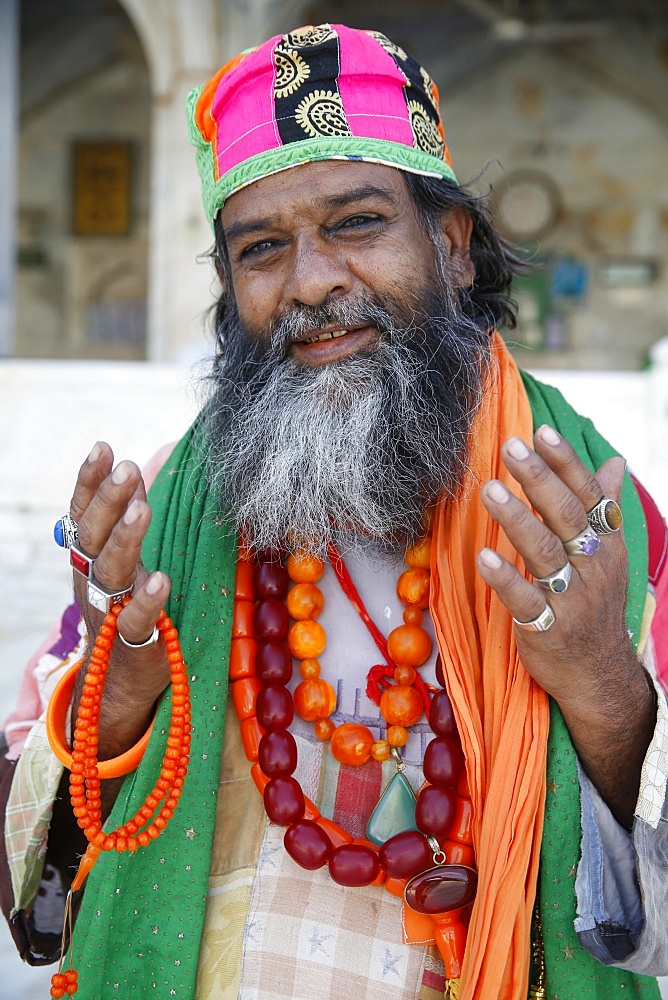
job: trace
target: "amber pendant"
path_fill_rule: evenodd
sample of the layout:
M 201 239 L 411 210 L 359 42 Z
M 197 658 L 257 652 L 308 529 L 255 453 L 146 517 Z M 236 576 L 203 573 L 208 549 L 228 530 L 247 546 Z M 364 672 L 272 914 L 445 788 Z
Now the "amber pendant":
M 389 782 L 381 796 L 368 821 L 367 828 L 367 838 L 377 846 L 381 846 L 392 837 L 405 831 L 418 829 L 415 819 L 416 796 L 410 784 L 402 772 L 399 769 Z
M 433 915 L 464 907 L 474 901 L 477 885 L 477 874 L 474 869 L 462 865 L 450 864 L 436 865 L 412 877 L 405 886 L 404 897 L 407 904 L 414 910 L 420 913 Z

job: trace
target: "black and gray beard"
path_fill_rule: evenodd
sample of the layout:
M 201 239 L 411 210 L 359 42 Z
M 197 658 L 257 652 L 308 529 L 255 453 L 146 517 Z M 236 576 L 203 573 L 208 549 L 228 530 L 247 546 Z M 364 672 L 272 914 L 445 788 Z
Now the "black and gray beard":
M 222 333 L 226 347 L 211 376 L 214 388 L 206 408 L 207 467 L 210 485 L 247 544 L 255 551 L 303 548 L 323 555 L 332 541 L 344 550 L 364 539 L 381 549 L 399 550 L 425 533 L 425 510 L 440 497 L 458 498 L 466 478 L 469 437 L 489 365 L 489 334 L 463 315 L 453 315 L 452 296 L 445 290 L 443 296 L 425 295 L 420 308 L 408 317 L 399 299 L 333 303 L 317 307 L 296 307 L 263 337 L 248 336 L 232 306 Z M 290 355 L 290 342 L 331 323 L 343 328 L 370 324 L 381 334 L 374 348 L 333 363 L 312 367 L 295 362 Z

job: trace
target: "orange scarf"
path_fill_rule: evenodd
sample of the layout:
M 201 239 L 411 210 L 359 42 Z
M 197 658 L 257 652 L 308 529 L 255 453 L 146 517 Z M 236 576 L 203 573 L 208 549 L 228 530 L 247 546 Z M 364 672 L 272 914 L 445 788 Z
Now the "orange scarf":
M 461 978 L 459 1000 L 524 1000 L 528 990 L 531 918 L 536 892 L 546 787 L 545 769 L 549 719 L 548 697 L 523 668 L 518 658 L 511 615 L 474 569 L 476 556 L 485 545 L 494 549 L 526 575 L 523 562 L 481 503 L 480 486 L 491 477 L 500 480 L 517 496 L 524 496 L 502 463 L 500 449 L 506 438 L 516 435 L 531 444 L 533 432 L 532 412 L 518 371 L 498 334 L 494 334 L 493 347 L 496 369 L 472 435 L 471 482 L 462 501 L 438 506 L 433 525 L 431 613 L 465 754 L 474 813 L 473 836 L 479 879 Z

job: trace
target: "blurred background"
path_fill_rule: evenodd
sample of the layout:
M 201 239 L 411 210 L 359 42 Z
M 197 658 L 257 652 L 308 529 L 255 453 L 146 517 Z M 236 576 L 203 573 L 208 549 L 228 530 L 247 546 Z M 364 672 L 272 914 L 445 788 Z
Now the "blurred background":
M 109 440 L 118 455 L 144 462 L 161 444 L 182 434 L 200 404 L 199 373 L 209 350 L 209 314 L 216 288 L 207 254 L 211 242 L 183 114 L 186 95 L 238 51 L 302 24 L 328 21 L 379 29 L 425 64 L 438 85 L 447 138 L 459 179 L 490 195 L 502 232 L 528 250 L 537 267 L 517 283 L 520 324 L 508 337 L 519 364 L 559 387 L 623 452 L 665 511 L 668 505 L 668 3 L 660 0 L 269 0 L 0 0 L 0 670 L 0 717 L 11 709 L 23 662 L 68 596 L 68 574 L 62 555 L 50 540 L 53 521 L 66 508 L 78 466 L 98 436 Z M 3 927 L 0 931 L 0 999 L 44 996 L 48 974 L 21 968 Z

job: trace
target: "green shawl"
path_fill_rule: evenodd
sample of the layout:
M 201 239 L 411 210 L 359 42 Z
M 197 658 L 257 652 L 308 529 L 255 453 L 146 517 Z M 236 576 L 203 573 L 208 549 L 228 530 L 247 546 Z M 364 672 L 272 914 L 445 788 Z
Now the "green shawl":
M 127 1000 L 129 996 L 194 998 L 198 955 L 204 916 L 221 755 L 236 558 L 236 539 L 207 492 L 197 442 L 200 425 L 197 420 L 175 449 L 149 493 L 153 519 L 142 556 L 149 571 L 159 567 L 171 576 L 172 590 L 167 610 L 179 629 L 191 681 L 193 726 L 190 771 L 181 801 L 166 831 L 150 846 L 133 854 L 103 854 L 89 877 L 74 937 L 74 962 L 80 973 L 80 1000 Z M 573 869 L 579 858 L 580 830 L 579 787 L 572 745 L 558 709 L 553 705 L 548 751 L 548 796 L 539 888 L 549 1000 L 607 1000 L 643 988 L 644 998 L 660 998 L 654 980 L 602 966 L 579 946 L 573 927 L 575 904 Z M 614 452 L 589 422 L 575 414 L 558 392 L 524 377 L 536 425 L 551 423 L 568 439 L 585 463 L 593 470 Z M 646 534 L 637 494 L 627 476 L 622 497 L 630 556 L 628 624 L 637 641 L 647 584 Z M 152 787 L 163 756 L 170 699 L 168 694 L 162 699 L 150 744 L 139 768 L 126 780 L 107 824 L 111 829 L 130 819 Z

